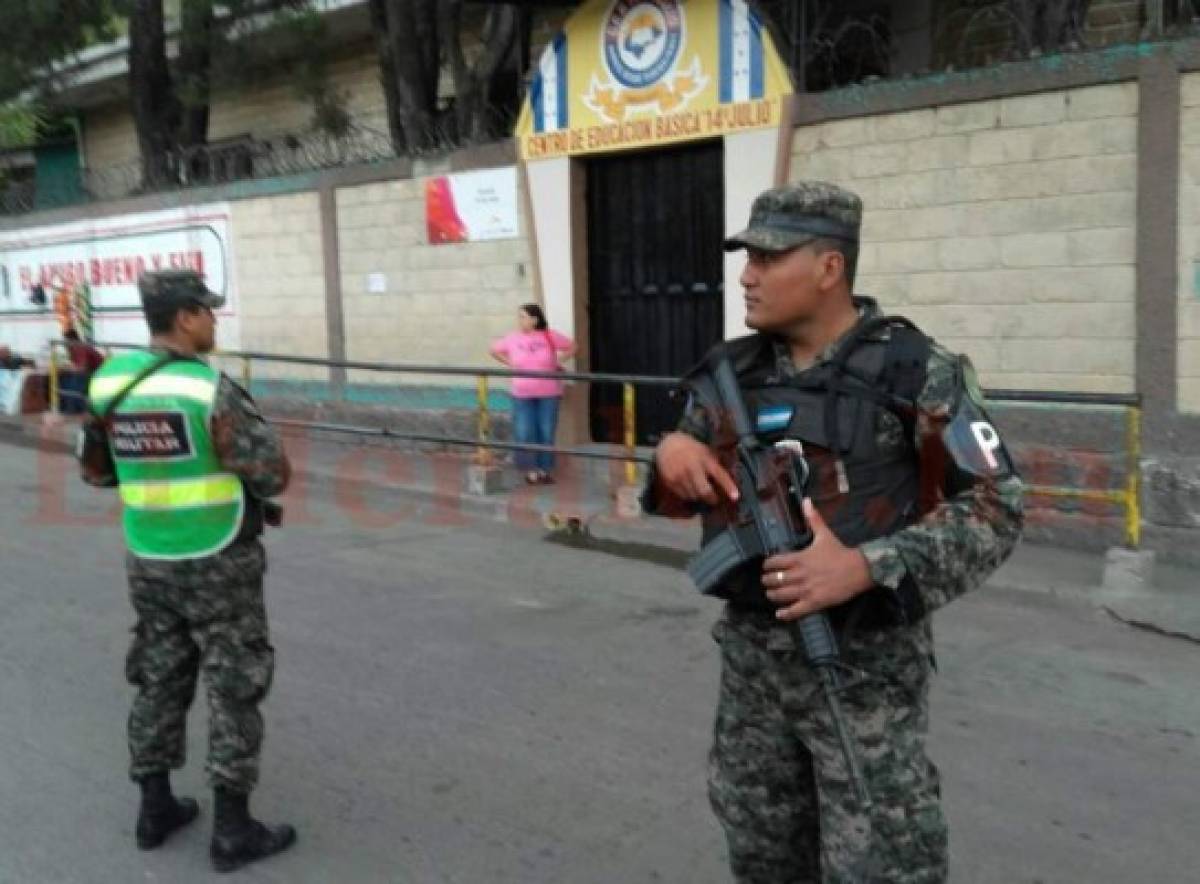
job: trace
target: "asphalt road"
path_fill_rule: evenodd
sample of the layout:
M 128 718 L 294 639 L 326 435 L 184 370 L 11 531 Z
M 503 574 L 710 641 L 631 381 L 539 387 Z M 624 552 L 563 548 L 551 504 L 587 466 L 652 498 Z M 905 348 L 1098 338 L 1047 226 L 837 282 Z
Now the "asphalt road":
M 270 882 L 484 882 L 527 884 L 727 881 L 722 837 L 706 806 L 704 769 L 717 677 L 716 652 L 707 632 L 717 610 L 693 595 L 677 569 L 548 543 L 536 529 L 409 512 L 401 518 L 367 518 L 363 506 L 394 509 L 397 503 L 367 495 L 355 504 L 311 486 L 303 507 L 292 501 L 293 525 L 271 535 L 268 598 L 279 668 L 266 711 L 268 733 L 256 813 L 296 824 L 301 840 L 291 852 L 241 873 L 240 880 Z M 1120 625 L 1085 604 L 1038 593 L 984 589 L 937 615 L 940 675 L 934 695 L 932 753 L 943 769 L 956 881 L 982 884 L 1184 882 L 1200 880 L 1196 822 L 1200 777 L 1200 647 Z M 177 790 L 201 797 L 203 819 L 157 852 L 140 854 L 131 844 L 137 792 L 127 778 L 123 729 L 131 693 L 121 676 L 130 624 L 112 496 L 80 487 L 66 458 L 0 445 L 0 882 L 187 882 L 211 879 L 206 852 L 212 804 L 202 778 L 205 714 L 201 700 L 191 715 L 189 766 L 175 777 Z

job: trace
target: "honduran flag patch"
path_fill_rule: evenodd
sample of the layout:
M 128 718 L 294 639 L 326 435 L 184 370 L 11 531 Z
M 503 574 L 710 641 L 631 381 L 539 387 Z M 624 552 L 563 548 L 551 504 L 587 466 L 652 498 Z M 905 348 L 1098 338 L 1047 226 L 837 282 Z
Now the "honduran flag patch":
M 786 429 L 790 424 L 794 411 L 794 407 L 783 405 L 764 407 L 758 412 L 756 420 L 756 430 L 760 432 L 771 432 Z

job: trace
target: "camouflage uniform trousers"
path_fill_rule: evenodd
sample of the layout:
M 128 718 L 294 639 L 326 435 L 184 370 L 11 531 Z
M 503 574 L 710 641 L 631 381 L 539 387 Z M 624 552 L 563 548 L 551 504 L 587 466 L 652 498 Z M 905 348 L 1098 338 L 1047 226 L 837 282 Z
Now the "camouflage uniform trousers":
M 266 562 L 264 547 L 257 540 L 236 543 L 212 557 L 174 562 L 150 560 L 127 555 L 131 601 L 138 617 L 126 662 L 126 677 L 138 690 L 127 724 L 132 779 L 181 767 L 185 763 L 187 714 L 195 693 L 199 673 L 203 671 L 210 712 L 209 744 L 206 771 L 211 784 L 247 794 L 256 786 L 264 724 L 258 707 L 271 687 L 275 652 L 269 641 L 263 591 Z
M 709 769 L 709 799 L 726 831 L 733 875 L 740 884 L 937 884 L 947 880 L 947 832 L 941 809 L 938 771 L 925 755 L 929 679 L 933 664 L 929 618 L 913 626 L 872 633 L 857 633 L 841 639 L 842 662 L 859 671 L 862 681 L 848 674 L 842 679 L 852 685 L 838 694 L 874 805 L 868 815 L 860 810 L 820 687 L 789 627 L 770 622 L 768 617 L 730 613 L 713 628 L 722 653 L 721 685 Z

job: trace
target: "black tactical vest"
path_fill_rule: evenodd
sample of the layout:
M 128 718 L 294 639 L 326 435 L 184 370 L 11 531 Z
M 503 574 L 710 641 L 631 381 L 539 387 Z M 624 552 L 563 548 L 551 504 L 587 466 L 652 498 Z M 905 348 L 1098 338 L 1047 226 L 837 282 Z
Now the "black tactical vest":
M 844 545 L 853 546 L 894 533 L 919 518 L 920 480 L 913 436 L 915 402 L 923 385 L 930 341 L 906 320 L 891 316 L 864 320 L 848 335 L 834 358 L 790 378 L 779 376 L 770 339 L 759 334 L 727 342 L 750 418 L 763 442 L 771 445 L 783 439 L 800 440 L 811 472 L 806 494 Z M 835 627 L 879 629 L 897 624 L 899 610 L 891 590 L 878 587 L 829 612 Z M 734 572 L 721 595 L 737 608 L 773 610 L 774 606 L 763 596 L 761 562 L 751 562 Z M 727 518 L 716 510 L 702 517 L 704 543 L 728 527 Z M 883 328 L 890 330 L 887 341 L 878 339 Z

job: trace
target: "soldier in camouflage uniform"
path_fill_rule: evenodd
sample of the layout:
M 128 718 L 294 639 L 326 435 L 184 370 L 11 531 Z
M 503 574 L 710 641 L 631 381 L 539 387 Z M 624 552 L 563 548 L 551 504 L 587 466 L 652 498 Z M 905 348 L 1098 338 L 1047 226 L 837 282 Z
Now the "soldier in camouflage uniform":
M 725 242 L 726 250 L 745 249 L 746 322 L 757 334 L 725 344 L 761 439 L 799 438 L 813 472 L 804 509 L 815 537 L 810 547 L 748 565 L 743 585 L 726 586 L 727 609 L 713 631 L 722 653 L 722 675 L 709 772 L 710 802 L 726 830 L 733 876 L 745 884 L 930 884 L 947 880 L 947 839 L 937 770 L 926 754 L 929 679 L 935 662 L 930 613 L 981 583 L 1012 551 L 1023 529 L 1022 484 L 986 414 L 971 366 L 901 321 L 885 321 L 874 300 L 851 295 L 861 219 L 859 197 L 829 183 L 807 182 L 769 190 L 754 201 L 749 228 Z M 720 417 L 708 409 L 689 407 L 677 431 L 660 442 L 644 502 L 649 511 L 671 514 L 673 505 L 703 503 L 714 509 L 736 497 Z M 794 622 L 817 610 L 829 614 L 850 679 L 841 699 L 873 802 L 864 808 L 855 797 L 817 677 L 804 660 Z M 913 408 L 884 407 L 882 394 L 902 388 L 907 377 Z M 855 369 L 866 382 L 857 399 L 837 397 L 856 383 L 838 365 Z M 887 360 L 903 340 L 919 360 Z
M 199 809 L 194 799 L 173 797 L 168 772 L 184 765 L 186 717 L 202 671 L 211 713 L 206 771 L 214 790 L 214 829 L 210 856 L 218 871 L 227 871 L 287 848 L 296 838 L 291 825 L 266 826 L 249 815 L 248 797 L 257 782 L 264 723 L 258 707 L 270 688 L 274 664 L 263 594 L 266 554 L 259 536 L 275 508 L 267 499 L 284 491 L 291 471 L 280 438 L 266 423 L 246 391 L 199 358 L 214 349 L 215 310 L 224 304 L 192 270 L 145 273 L 138 283 L 152 338 L 150 351 L 112 358 L 94 378 L 90 393 L 95 413 L 122 393 L 108 432 L 124 500 L 128 582 L 137 619 L 126 663 L 126 677 L 138 690 L 127 725 L 132 776 L 143 790 L 135 837 L 142 850 L 159 846 L 171 832 L 195 819 Z

